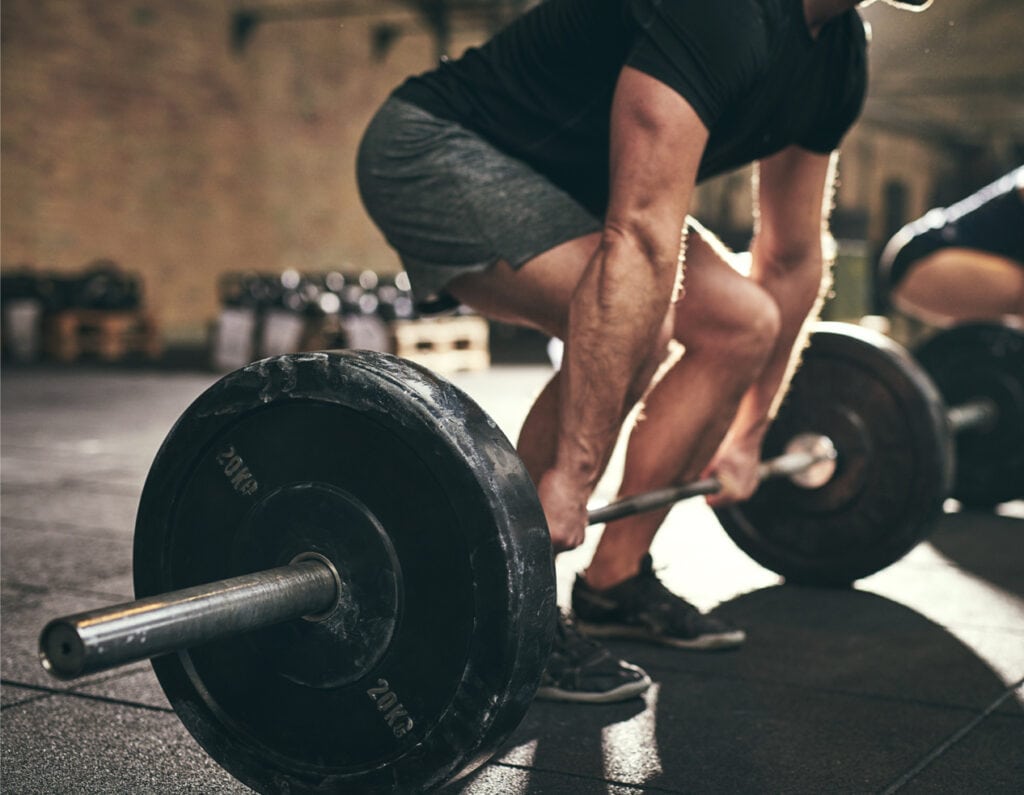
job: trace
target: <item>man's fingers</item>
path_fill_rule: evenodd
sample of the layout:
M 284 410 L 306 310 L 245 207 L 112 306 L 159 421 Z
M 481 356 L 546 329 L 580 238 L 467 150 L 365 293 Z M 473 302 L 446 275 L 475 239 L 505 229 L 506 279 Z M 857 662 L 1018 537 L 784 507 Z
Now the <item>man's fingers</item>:
M 742 493 L 742 487 L 740 481 L 730 471 L 724 470 L 716 473 L 715 477 L 722 486 L 716 496 L 723 499 L 727 498 L 734 499 Z
M 744 478 L 724 469 L 712 473 L 713 477 L 718 480 L 721 487 L 719 491 L 707 498 L 707 503 L 712 507 L 718 507 L 746 500 L 756 487 L 756 482 L 753 488 L 746 488 Z

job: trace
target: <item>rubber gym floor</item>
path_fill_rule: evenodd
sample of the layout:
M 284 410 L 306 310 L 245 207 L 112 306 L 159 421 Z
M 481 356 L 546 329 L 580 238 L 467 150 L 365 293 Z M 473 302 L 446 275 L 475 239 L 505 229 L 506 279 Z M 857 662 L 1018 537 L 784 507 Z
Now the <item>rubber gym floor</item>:
M 1018 793 L 1024 791 L 1024 503 L 1005 505 L 996 513 L 949 513 L 926 541 L 896 564 L 844 591 L 789 587 L 735 548 L 704 504 L 692 502 L 675 507 L 652 549 L 665 582 L 704 608 L 713 608 L 748 631 L 748 643 L 740 651 L 715 654 L 684 653 L 635 643 L 613 643 L 616 653 L 645 667 L 657 682 L 644 699 L 605 707 L 536 703 L 493 761 L 448 791 L 481 793 Z M 204 754 L 171 712 L 147 662 L 65 684 L 48 678 L 37 661 L 37 635 L 48 618 L 131 598 L 131 537 L 137 500 L 151 459 L 177 415 L 215 378 L 214 374 L 120 369 L 7 368 L 2 377 L 2 790 L 6 793 L 235 793 L 247 791 Z M 530 402 L 548 374 L 542 366 L 504 366 L 453 376 L 513 439 Z M 596 537 L 593 532 L 585 547 L 558 558 L 559 600 L 566 602 L 574 573 L 585 565 Z M 611 498 L 619 453 L 597 496 Z

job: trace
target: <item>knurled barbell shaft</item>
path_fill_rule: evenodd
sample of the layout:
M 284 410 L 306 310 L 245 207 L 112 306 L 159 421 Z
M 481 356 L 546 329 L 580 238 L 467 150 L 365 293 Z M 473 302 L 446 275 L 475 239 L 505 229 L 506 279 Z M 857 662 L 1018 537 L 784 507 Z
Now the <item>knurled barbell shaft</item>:
M 43 667 L 57 678 L 71 679 L 289 620 L 326 612 L 338 599 L 338 576 L 329 564 L 316 557 L 300 559 L 289 565 L 180 590 L 132 602 L 97 609 L 53 620 L 46 625 L 40 636 L 39 651 Z
M 588 524 L 599 524 L 668 506 L 693 497 L 715 494 L 722 490 L 722 482 L 717 478 L 709 477 L 676 486 L 630 496 L 588 512 Z M 830 440 L 823 436 L 812 437 L 822 443 L 816 451 L 789 452 L 762 462 L 759 467 L 758 481 L 779 477 L 791 476 L 804 471 L 817 463 L 836 459 L 836 451 Z
M 631 496 L 590 511 L 588 517 L 588 524 L 604 523 L 664 507 L 693 497 L 711 495 L 722 491 L 722 483 L 716 478 L 710 477 L 675 486 Z M 761 463 L 759 470 L 759 482 L 776 477 L 788 477 L 799 474 L 818 462 L 835 459 L 836 452 L 829 442 L 818 452 L 799 452 L 787 453 Z M 957 433 L 992 426 L 998 419 L 998 408 L 991 400 L 977 399 L 947 409 L 947 417 L 953 431 Z M 819 436 L 821 440 L 827 441 L 827 437 Z

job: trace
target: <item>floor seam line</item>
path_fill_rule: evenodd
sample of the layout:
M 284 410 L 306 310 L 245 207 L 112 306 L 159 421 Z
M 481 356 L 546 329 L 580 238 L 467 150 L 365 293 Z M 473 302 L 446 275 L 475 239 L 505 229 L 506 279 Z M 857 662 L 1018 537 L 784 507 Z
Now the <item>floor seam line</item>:
M 1024 684 L 1024 678 L 1009 687 L 994 701 L 970 721 L 955 732 L 931 751 L 912 768 L 883 791 L 882 795 L 892 795 L 896 793 L 975 729 L 996 711 L 1006 701 L 1014 696 L 1016 690 Z
M 40 693 L 40 698 L 4 705 L 0 709 L 2 711 L 48 697 L 68 697 L 104 703 L 131 708 L 164 713 L 171 713 L 175 711 L 170 707 L 165 707 L 90 693 L 78 690 L 54 688 L 27 683 L 23 683 L 4 679 L 0 684 L 33 691 Z M 106 680 L 99 680 L 96 682 L 87 684 L 99 684 Z

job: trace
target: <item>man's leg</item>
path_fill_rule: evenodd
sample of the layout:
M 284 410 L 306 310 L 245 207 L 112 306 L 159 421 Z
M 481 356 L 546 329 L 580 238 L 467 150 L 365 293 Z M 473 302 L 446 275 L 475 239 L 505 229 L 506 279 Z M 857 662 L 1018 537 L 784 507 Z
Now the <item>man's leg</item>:
M 594 234 L 563 243 L 514 270 L 502 261 L 485 271 L 464 275 L 450 282 L 447 288 L 457 299 L 492 319 L 537 328 L 552 336 L 563 336 L 567 324 L 569 304 L 577 283 L 598 245 L 598 235 Z M 618 701 L 637 696 L 650 686 L 650 678 L 643 670 L 613 657 L 607 649 L 582 635 L 566 615 L 556 625 L 555 640 L 537 698 L 567 701 L 599 703 Z M 535 481 L 550 465 L 553 460 L 558 429 L 558 377 L 557 373 L 532 406 L 519 439 L 519 452 Z
M 760 373 L 773 346 L 779 323 L 776 305 L 763 289 L 734 270 L 698 235 L 691 233 L 683 297 L 676 303 L 675 336 L 684 346 L 685 352 L 646 397 L 641 415 L 630 436 L 620 496 L 625 497 L 697 478 L 711 459 L 730 424 L 743 394 Z M 669 508 L 609 522 L 587 574 L 587 581 L 597 589 L 610 587 L 637 573 L 657 530 Z
M 644 401 L 643 409 L 629 439 L 620 496 L 624 497 L 695 479 L 708 464 L 729 427 L 742 396 L 764 367 L 780 327 L 778 309 L 769 295 L 755 283 L 735 272 L 700 235 L 690 234 L 683 298 L 675 305 L 675 337 L 686 347 L 683 355 L 656 384 Z M 606 527 L 590 565 L 574 591 L 574 605 L 587 630 L 600 634 L 644 637 L 682 647 L 717 648 L 741 644 L 744 634 L 706 618 L 662 589 L 655 598 L 667 601 L 675 618 L 665 617 L 666 627 L 624 627 L 631 620 L 624 614 L 606 616 L 617 628 L 601 627 L 602 609 L 586 597 L 621 585 L 629 592 L 631 578 L 653 579 L 647 552 L 669 508 L 612 521 Z M 643 612 L 643 604 L 626 608 Z M 624 591 L 621 596 L 628 601 L 633 598 Z
M 448 291 L 461 302 L 493 320 L 537 329 L 550 336 L 564 338 L 571 296 L 588 262 L 598 245 L 599 234 L 595 233 L 563 243 L 531 260 L 517 270 L 502 261 L 486 271 L 457 278 L 448 285 Z M 524 424 L 516 447 L 535 483 L 553 461 L 557 436 L 559 374 L 556 373 L 535 401 Z

